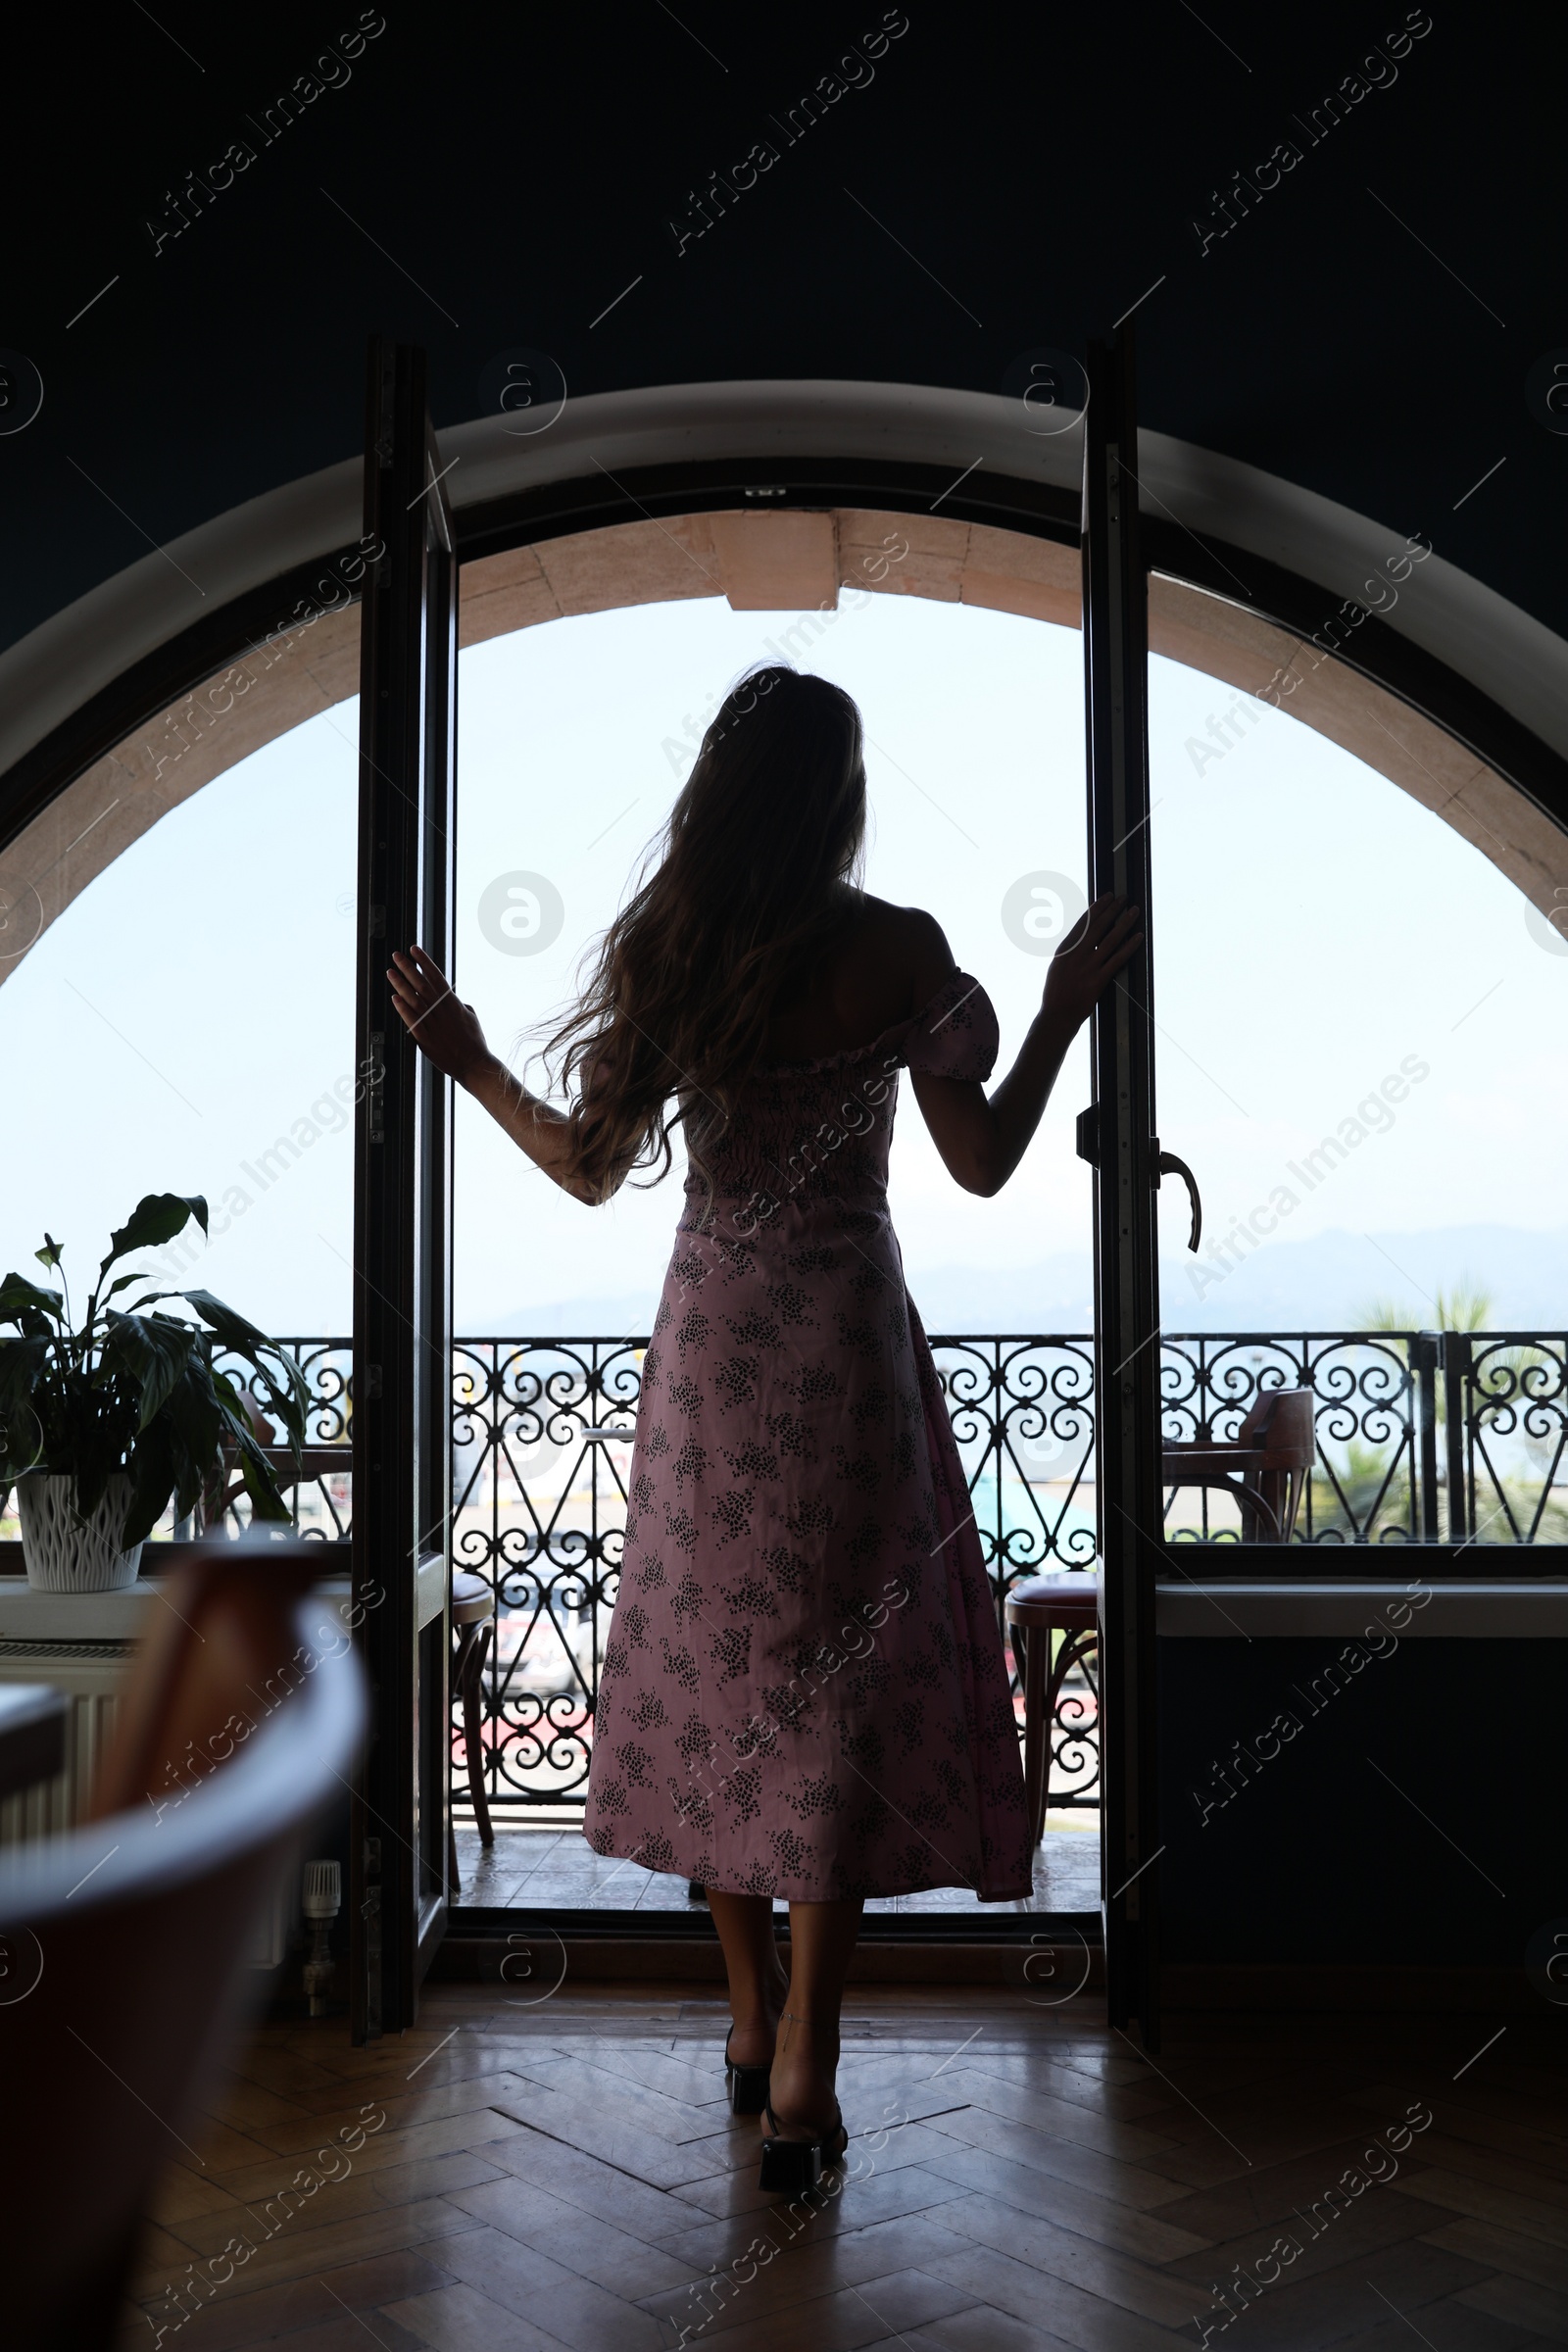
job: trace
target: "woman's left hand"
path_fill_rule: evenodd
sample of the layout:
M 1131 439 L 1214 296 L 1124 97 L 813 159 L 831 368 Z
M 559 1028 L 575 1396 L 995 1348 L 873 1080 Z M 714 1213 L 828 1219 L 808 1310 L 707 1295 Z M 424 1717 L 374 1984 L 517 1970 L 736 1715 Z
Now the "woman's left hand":
M 1056 951 L 1049 967 L 1043 997 L 1043 1011 L 1067 1021 L 1075 1031 L 1087 1017 L 1105 986 L 1136 953 L 1143 940 L 1142 911 L 1112 893 L 1096 900 Z
M 422 1052 L 440 1071 L 466 1087 L 476 1072 L 491 1058 L 480 1023 L 472 1008 L 458 999 L 437 962 L 416 944 L 407 951 L 395 950 L 388 976 L 397 1010 Z

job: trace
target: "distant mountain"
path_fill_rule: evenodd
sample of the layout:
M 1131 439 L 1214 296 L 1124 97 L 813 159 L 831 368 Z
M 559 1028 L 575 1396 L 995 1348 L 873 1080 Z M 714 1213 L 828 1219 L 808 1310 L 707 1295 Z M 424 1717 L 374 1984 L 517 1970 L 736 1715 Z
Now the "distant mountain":
M 552 1301 L 536 1307 L 514 1308 L 499 1314 L 457 1315 L 458 1332 L 489 1337 L 648 1337 L 660 1298 L 657 1280 L 644 1292 Z
M 1374 1299 L 1394 1300 L 1415 1329 L 1434 1326 L 1436 1292 L 1465 1280 L 1492 1293 L 1492 1328 L 1568 1330 L 1568 1230 L 1534 1232 L 1498 1225 L 1469 1225 L 1419 1232 L 1327 1232 L 1300 1242 L 1269 1241 L 1225 1271 L 1202 1254 L 1165 1256 L 1160 1269 L 1162 1323 L 1168 1331 L 1302 1331 L 1357 1328 Z M 909 1270 L 909 1287 L 926 1327 L 932 1332 L 1088 1332 L 1092 1321 L 1092 1270 L 1087 1252 L 1060 1252 L 1015 1270 L 947 1267 Z M 645 1291 L 559 1300 L 480 1318 L 460 1317 L 460 1328 L 495 1336 L 646 1336 L 651 1328 L 659 1288 L 652 1281 Z
M 1260 1246 L 1217 1281 L 1204 1253 L 1161 1258 L 1161 1319 L 1166 1330 L 1311 1330 L 1359 1328 L 1374 1300 L 1391 1301 L 1415 1329 L 1437 1327 L 1436 1294 L 1463 1282 L 1491 1294 L 1490 1326 L 1498 1329 L 1568 1329 L 1568 1230 L 1534 1232 L 1505 1226 L 1477 1224 L 1411 1232 L 1332 1230 L 1299 1242 L 1274 1241 Z
M 1464 1282 L 1491 1293 L 1493 1329 L 1568 1329 L 1568 1231 L 1531 1232 L 1502 1226 L 1475 1225 L 1417 1232 L 1354 1233 L 1336 1229 L 1299 1242 L 1269 1241 L 1246 1256 L 1231 1250 L 1228 1267 L 1200 1253 L 1162 1254 L 1160 1269 L 1161 1322 L 1168 1331 L 1300 1331 L 1359 1328 L 1375 1301 L 1393 1302 L 1411 1328 L 1435 1328 L 1437 1292 Z M 1062 1253 L 1014 1272 L 946 1268 L 909 1274 L 910 1287 L 928 1330 L 1086 1332 L 1092 1319 L 1092 1268 L 1086 1253 Z

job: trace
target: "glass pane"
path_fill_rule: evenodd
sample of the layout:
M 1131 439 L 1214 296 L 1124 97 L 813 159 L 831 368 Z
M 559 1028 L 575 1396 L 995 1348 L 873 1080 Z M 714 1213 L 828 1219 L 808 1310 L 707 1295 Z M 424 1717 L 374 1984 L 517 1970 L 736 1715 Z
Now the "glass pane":
M 167 1289 L 206 1288 L 269 1335 L 301 1339 L 319 1405 L 310 1437 L 320 1446 L 345 1439 L 346 1345 L 351 1308 L 357 703 L 324 713 L 240 762 L 163 816 L 81 892 L 18 963 L 0 966 L 0 1040 L 14 1139 L 0 1209 L 0 1263 L 44 1280 L 32 1256 L 46 1230 L 63 1243 L 72 1298 L 79 1310 L 113 1230 L 147 1193 L 205 1194 L 211 1210 L 210 1240 L 192 1224 L 174 1242 L 131 1259 Z M 347 1511 L 347 1476 L 307 1481 L 300 1494 L 301 1523 L 329 1535 Z
M 1568 1244 L 1560 1207 L 1568 1110 L 1541 1074 L 1555 1066 L 1568 1000 L 1568 953 L 1497 865 L 1396 786 L 1286 712 L 1158 659 L 1151 662 L 1159 1120 L 1162 1144 L 1191 1163 L 1203 1195 L 1204 1244 L 1190 1255 L 1184 1189 L 1168 1177 L 1160 1193 L 1167 1441 L 1235 1443 L 1263 1391 L 1278 1386 L 1310 1388 L 1317 1446 L 1295 1517 L 1295 1540 L 1332 1545 L 1471 1536 L 1488 1544 L 1568 1536 L 1563 1449 Z M 1222 1490 L 1175 1487 L 1166 1526 L 1173 1537 L 1237 1536 L 1247 1502 Z M 1446 1379 L 1422 1334 L 1447 1334 Z

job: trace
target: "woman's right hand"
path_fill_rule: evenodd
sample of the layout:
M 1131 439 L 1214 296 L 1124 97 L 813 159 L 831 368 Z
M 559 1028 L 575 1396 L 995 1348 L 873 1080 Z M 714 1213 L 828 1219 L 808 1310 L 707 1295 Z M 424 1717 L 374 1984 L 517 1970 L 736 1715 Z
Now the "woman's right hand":
M 407 951 L 395 950 L 388 976 L 397 1010 L 422 1052 L 438 1069 L 465 1087 L 491 1058 L 480 1023 L 472 1008 L 458 999 L 437 962 L 416 944 Z

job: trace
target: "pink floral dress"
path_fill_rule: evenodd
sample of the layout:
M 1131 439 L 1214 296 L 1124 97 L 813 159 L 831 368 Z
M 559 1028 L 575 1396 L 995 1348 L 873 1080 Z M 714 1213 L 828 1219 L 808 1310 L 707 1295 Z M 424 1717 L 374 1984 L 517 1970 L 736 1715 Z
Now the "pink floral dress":
M 977 981 L 956 973 L 922 1012 L 856 1052 L 759 1073 L 711 1157 L 712 1191 L 692 1172 L 644 1370 L 619 1590 L 603 1665 L 584 1832 L 595 1850 L 722 1889 L 808 1901 L 966 1886 L 984 1900 L 1027 1898 L 1033 1882 L 1022 1778 L 1001 1635 L 961 1466 L 923 1328 L 906 1292 L 885 1189 L 900 1067 L 983 1081 L 999 1050 L 996 1014 Z

